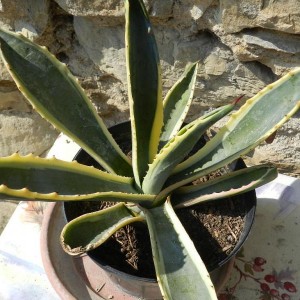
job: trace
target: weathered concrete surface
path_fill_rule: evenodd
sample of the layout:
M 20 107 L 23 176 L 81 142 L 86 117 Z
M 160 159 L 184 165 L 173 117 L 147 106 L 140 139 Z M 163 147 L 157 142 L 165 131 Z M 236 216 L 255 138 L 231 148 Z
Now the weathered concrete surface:
M 0 236 L 2 232 L 6 225 L 9 220 L 10 217 L 14 211 L 17 205 L 17 203 L 15 202 L 1 202 L 0 200 Z

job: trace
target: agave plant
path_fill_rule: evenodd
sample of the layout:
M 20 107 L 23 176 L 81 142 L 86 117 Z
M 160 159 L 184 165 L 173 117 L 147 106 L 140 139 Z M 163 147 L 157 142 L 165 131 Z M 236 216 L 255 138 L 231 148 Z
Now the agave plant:
M 112 137 L 76 79 L 67 68 L 43 47 L 39 46 L 22 36 L 5 30 L 0 30 L 0 40 L 3 60 L 19 89 L 42 116 L 77 143 L 103 167 L 104 171 L 75 162 L 65 162 L 54 158 L 46 159 L 29 155 L 21 157 L 18 153 L 0 159 L 0 195 L 2 199 L 16 198 L 46 201 L 95 201 L 108 200 L 118 203 L 112 207 L 78 217 L 67 224 L 62 230 L 61 243 L 64 250 L 71 255 L 77 255 L 99 246 L 120 228 L 130 223 L 142 221 L 148 224 L 157 278 L 164 299 L 218 299 L 205 266 L 175 212 L 177 208 L 194 205 L 204 201 L 211 201 L 251 190 L 277 177 L 276 168 L 266 165 L 252 167 L 232 172 L 205 183 L 191 184 L 196 179 L 220 168 L 247 153 L 271 135 L 298 110 L 300 95 L 300 69 L 294 70 L 276 82 L 268 86 L 248 101 L 236 112 L 232 113 L 230 119 L 205 146 L 185 160 L 187 155 L 209 127 L 236 108 L 236 101 L 216 109 L 183 126 L 183 122 L 191 102 L 196 79 L 198 63 L 191 63 L 163 100 L 159 56 L 148 14 L 142 0 L 125 0 L 126 14 L 125 40 L 132 139 L 132 161 L 125 155 Z

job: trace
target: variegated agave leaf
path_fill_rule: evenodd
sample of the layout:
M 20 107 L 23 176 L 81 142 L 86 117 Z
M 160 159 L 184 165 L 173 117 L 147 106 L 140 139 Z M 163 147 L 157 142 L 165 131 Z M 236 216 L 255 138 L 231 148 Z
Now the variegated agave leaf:
M 23 157 L 16 154 L 9 157 L 0 158 L 0 194 L 0 198 L 26 199 L 50 201 L 68 201 L 99 200 L 104 199 L 116 202 L 122 201 L 139 203 L 150 207 L 155 196 L 143 194 L 138 190 L 135 187 L 133 178 L 125 177 L 107 173 L 92 167 L 87 166 L 74 162 L 65 162 L 54 158 L 48 159 L 41 158 L 30 155 Z
M 229 173 L 202 183 L 186 186 L 176 189 L 172 196 L 172 204 L 175 209 L 192 206 L 206 201 L 210 201 L 228 197 L 244 193 L 248 191 L 253 190 L 275 179 L 278 175 L 277 170 L 275 167 L 267 165 L 260 165 L 262 166 L 257 166 L 246 168 Z
M 145 193 L 158 194 L 167 179 L 176 165 L 184 159 L 186 155 L 190 152 L 201 137 L 210 126 L 229 113 L 234 109 L 234 103 L 220 108 L 213 111 L 184 126 L 168 144 L 164 146 L 155 158 L 153 163 L 151 164 L 147 173 L 144 179 L 142 188 Z
M 155 39 L 153 34 L 153 30 L 149 20 L 148 14 L 142 0 L 125 0 L 126 14 L 126 27 L 125 38 L 129 101 L 130 109 L 132 133 L 132 159 L 134 175 L 137 184 L 141 187 L 143 178 L 148 170 L 148 164 L 151 163 L 157 152 L 163 120 L 162 94 L 160 64 L 158 52 Z
M 78 81 L 70 72 L 65 65 L 58 61 L 52 54 L 47 51 L 45 47 L 40 47 L 21 35 L 10 32 L 0 29 L 0 38 L 2 57 L 6 64 L 7 68 L 15 81 L 19 89 L 41 115 L 50 122 L 59 130 L 67 135 L 77 143 L 84 149 L 107 170 L 120 175 L 128 176 L 132 176 L 132 170 L 129 159 L 123 153 L 108 131 L 92 104 L 78 83 Z
M 144 221 L 143 216 L 137 214 L 131 210 L 122 202 L 111 207 L 95 212 L 82 215 L 66 224 L 61 233 L 61 243 L 64 250 L 71 255 L 78 255 L 98 247 L 103 243 L 113 234 L 119 229 L 133 222 Z
M 164 299 L 172 300 L 193 299 L 217 299 L 215 291 L 208 272 L 194 245 L 174 211 L 168 199 L 163 205 L 150 210 L 144 210 L 150 234 L 151 243 L 156 273 L 161 290 Z
M 274 83 L 269 85 L 255 96 L 247 101 L 236 113 L 232 114 L 229 120 L 211 140 L 201 149 L 187 160 L 175 167 L 167 183 L 168 186 L 156 198 L 161 199 L 177 188 L 184 185 L 229 163 L 252 150 L 280 127 L 294 114 L 298 111 L 300 104 L 300 68 L 297 68 L 286 75 Z
M 198 63 L 195 63 L 188 65 L 183 75 L 182 76 L 169 91 L 166 96 L 163 103 L 164 124 L 160 138 L 160 147 L 164 146 L 169 140 L 175 136 L 180 129 L 184 121 L 190 107 L 193 97 L 194 90 L 196 81 L 196 77 L 198 68 Z

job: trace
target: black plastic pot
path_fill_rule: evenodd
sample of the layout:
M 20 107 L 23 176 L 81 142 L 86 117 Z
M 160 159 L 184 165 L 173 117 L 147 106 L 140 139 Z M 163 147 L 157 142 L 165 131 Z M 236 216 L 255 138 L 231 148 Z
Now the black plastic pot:
M 110 266 L 110 265 L 97 249 L 89 251 L 88 255 L 110 274 L 110 278 L 125 291 L 137 297 L 143 297 L 143 299 L 161 299 L 160 292 L 157 285 L 156 279 L 152 278 L 144 278 L 128 274 L 115 268 Z M 237 253 L 241 248 L 245 241 L 251 229 L 254 220 L 256 205 L 256 198 L 255 191 L 251 191 L 235 197 L 234 201 L 238 201 L 240 210 L 242 207 L 244 218 L 244 229 L 239 239 L 232 252 L 226 257 L 219 260 L 209 261 L 204 261 L 209 272 L 211 273 L 213 281 L 218 281 L 214 277 L 218 276 L 218 272 L 223 272 L 220 268 L 230 261 Z M 126 122 L 112 127 L 109 130 L 119 145 L 120 144 L 131 140 L 131 132 L 130 123 Z M 84 151 L 80 150 L 74 159 L 83 164 L 90 165 L 100 168 L 100 166 Z M 66 202 L 64 205 L 65 213 L 67 221 L 69 221 L 75 217 L 73 211 L 74 204 L 71 202 Z M 240 159 L 235 162 L 234 170 L 236 170 L 247 167 L 241 159 Z M 227 201 L 226 199 L 222 199 L 222 201 Z M 203 147 L 203 141 L 201 142 Z

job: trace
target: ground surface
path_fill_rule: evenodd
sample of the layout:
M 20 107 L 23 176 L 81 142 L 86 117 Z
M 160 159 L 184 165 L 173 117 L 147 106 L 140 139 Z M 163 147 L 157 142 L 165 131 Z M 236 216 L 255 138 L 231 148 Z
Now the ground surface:
M 2 232 L 11 216 L 15 209 L 18 203 L 16 202 L 6 202 L 0 201 L 0 236 Z

